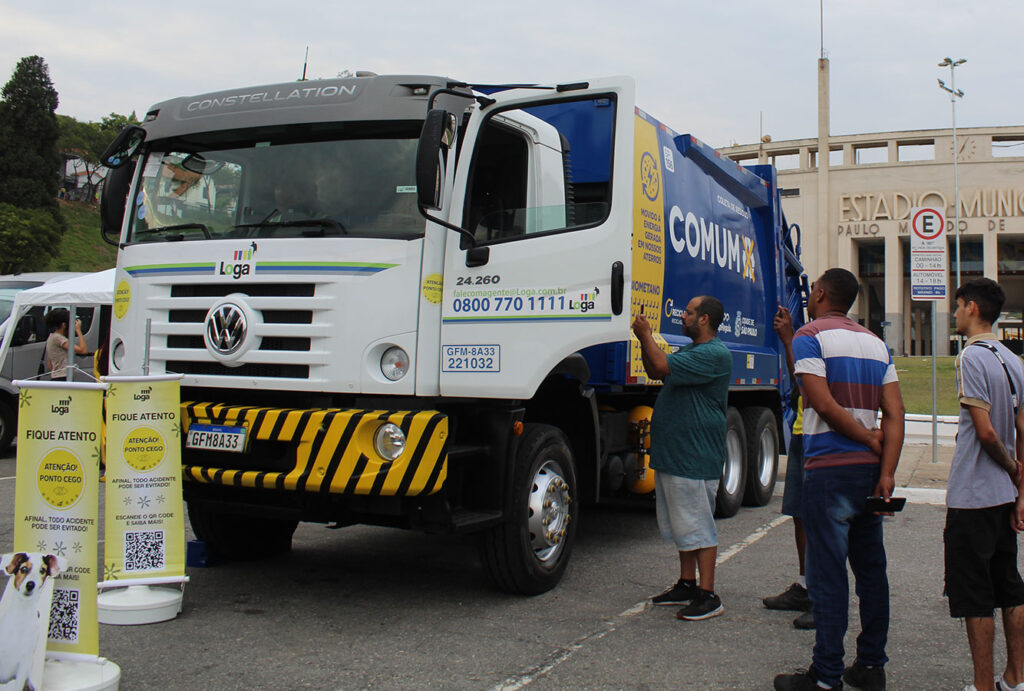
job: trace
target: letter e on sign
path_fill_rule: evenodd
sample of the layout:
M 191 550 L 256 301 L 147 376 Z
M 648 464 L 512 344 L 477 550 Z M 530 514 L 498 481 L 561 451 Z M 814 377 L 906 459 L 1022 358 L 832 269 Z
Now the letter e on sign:
M 941 211 L 933 207 L 913 207 L 911 213 L 911 299 L 927 301 L 943 300 L 947 298 L 946 274 L 948 261 L 946 244 L 945 221 Z

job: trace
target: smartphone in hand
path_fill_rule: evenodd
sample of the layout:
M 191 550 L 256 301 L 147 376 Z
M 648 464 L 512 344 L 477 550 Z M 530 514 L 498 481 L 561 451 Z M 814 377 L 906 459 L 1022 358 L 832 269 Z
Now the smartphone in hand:
M 866 498 L 864 506 L 864 511 L 870 513 L 900 512 L 904 507 L 906 502 L 906 497 L 891 497 L 887 503 L 884 498 L 880 496 L 870 496 Z

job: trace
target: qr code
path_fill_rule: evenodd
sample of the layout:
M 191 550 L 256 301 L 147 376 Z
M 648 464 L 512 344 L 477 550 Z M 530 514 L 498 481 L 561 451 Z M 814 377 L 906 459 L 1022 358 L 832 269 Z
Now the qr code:
M 49 640 L 57 642 L 77 643 L 78 639 L 80 593 L 79 589 L 59 588 L 54 587 L 50 615 L 48 635 Z
M 124 572 L 131 572 L 162 569 L 165 565 L 165 547 L 164 530 L 150 531 L 126 532 L 124 542 Z

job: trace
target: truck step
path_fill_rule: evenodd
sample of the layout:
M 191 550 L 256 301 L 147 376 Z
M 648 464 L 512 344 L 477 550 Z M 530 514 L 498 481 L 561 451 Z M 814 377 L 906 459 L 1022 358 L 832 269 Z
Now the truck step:
M 455 532 L 466 532 L 472 530 L 476 530 L 499 524 L 503 519 L 503 514 L 500 510 L 478 511 L 463 509 L 458 509 L 453 511 L 450 518 L 452 527 Z

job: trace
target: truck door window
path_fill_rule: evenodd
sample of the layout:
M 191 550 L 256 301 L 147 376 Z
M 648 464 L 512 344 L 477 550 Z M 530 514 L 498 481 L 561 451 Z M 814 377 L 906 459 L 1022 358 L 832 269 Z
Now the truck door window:
M 513 240 L 533 235 L 581 229 L 601 223 L 608 215 L 611 199 L 612 150 L 615 108 L 612 96 L 541 104 L 496 112 L 482 126 L 473 158 L 465 216 L 465 226 L 474 232 L 477 242 L 481 244 Z

